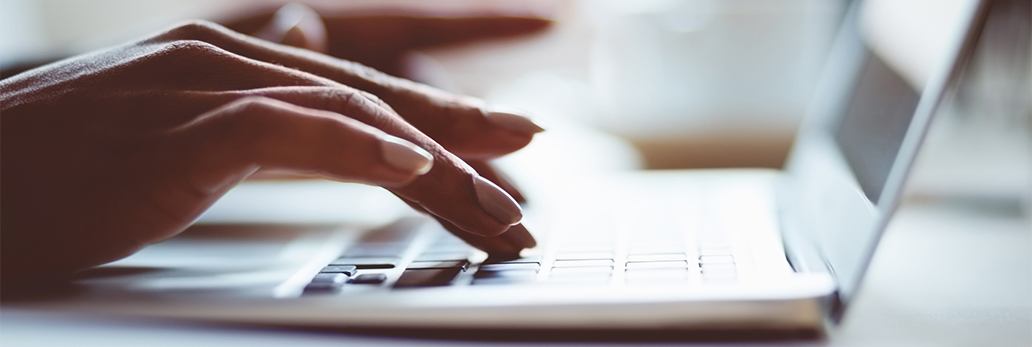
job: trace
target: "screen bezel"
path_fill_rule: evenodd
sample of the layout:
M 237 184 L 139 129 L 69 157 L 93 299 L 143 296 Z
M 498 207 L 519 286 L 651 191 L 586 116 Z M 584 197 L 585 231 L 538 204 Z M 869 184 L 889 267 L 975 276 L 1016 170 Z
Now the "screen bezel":
M 920 99 L 882 190 L 877 204 L 871 202 L 864 193 L 834 137 L 870 52 L 858 28 L 863 2 L 855 1 L 846 15 L 827 62 L 812 103 L 805 118 L 786 166 L 786 193 L 788 201 L 785 216 L 786 239 L 791 252 L 801 250 L 802 267 L 809 270 L 818 269 L 830 272 L 837 282 L 836 305 L 832 316 L 837 319 L 854 296 L 861 283 L 879 240 L 899 202 L 903 186 L 933 117 L 955 87 L 965 64 L 970 57 L 986 17 L 987 1 L 975 0 L 965 9 L 962 28 L 955 39 L 947 57 L 919 92 Z

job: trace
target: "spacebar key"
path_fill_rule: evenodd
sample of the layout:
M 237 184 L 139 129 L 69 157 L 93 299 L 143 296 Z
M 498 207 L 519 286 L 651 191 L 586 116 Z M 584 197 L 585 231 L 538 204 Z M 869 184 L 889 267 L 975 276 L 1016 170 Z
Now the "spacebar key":
M 404 271 L 394 286 L 394 288 L 409 288 L 418 287 L 441 286 L 448 285 L 463 269 L 456 266 L 452 268 L 430 269 L 414 269 Z

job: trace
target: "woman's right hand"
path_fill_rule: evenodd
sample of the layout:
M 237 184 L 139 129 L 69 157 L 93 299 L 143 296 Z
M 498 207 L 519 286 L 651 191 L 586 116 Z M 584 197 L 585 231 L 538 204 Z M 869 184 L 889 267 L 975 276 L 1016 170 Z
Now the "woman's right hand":
M 184 24 L 145 40 L 64 60 L 0 81 L 0 128 L 2 132 L 2 272 L 5 278 L 31 278 L 71 272 L 127 256 L 145 246 L 178 234 L 224 193 L 251 174 L 264 169 L 286 170 L 333 180 L 360 181 L 385 187 L 413 206 L 432 214 L 457 236 L 490 253 L 515 253 L 536 243 L 521 223 L 520 208 L 506 192 L 477 173 L 462 158 L 489 159 L 523 148 L 541 128 L 523 116 L 486 110 L 478 100 L 457 96 L 326 55 L 256 39 L 204 21 Z

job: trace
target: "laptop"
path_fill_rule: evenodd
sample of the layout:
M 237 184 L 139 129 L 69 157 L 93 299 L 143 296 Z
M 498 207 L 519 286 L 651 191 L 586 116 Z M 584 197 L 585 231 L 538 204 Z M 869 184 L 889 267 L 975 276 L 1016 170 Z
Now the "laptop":
M 965 7 L 961 25 L 945 59 L 921 88 L 915 88 L 867 45 L 859 29 L 861 4 L 854 1 L 836 38 L 815 97 L 784 170 L 747 169 L 643 171 L 564 177 L 553 172 L 542 177 L 525 212 L 525 222 L 539 240 L 539 246 L 513 258 L 493 258 L 469 247 L 425 216 L 394 211 L 377 188 L 340 185 L 356 201 L 354 223 L 276 224 L 197 224 L 178 238 L 149 247 L 131 257 L 87 271 L 46 300 L 6 300 L 6 305 L 76 311 L 82 313 L 175 318 L 232 323 L 384 331 L 423 331 L 461 338 L 478 331 L 525 339 L 534 332 L 590 332 L 595 338 L 628 332 L 670 332 L 681 338 L 699 337 L 684 332 L 725 331 L 777 332 L 795 336 L 817 336 L 827 324 L 837 322 L 853 301 L 879 239 L 897 205 L 908 172 L 932 118 L 956 84 L 977 39 L 986 12 L 982 0 Z M 240 187 L 241 191 L 268 189 L 257 183 Z M 391 218 L 389 224 L 365 225 Z

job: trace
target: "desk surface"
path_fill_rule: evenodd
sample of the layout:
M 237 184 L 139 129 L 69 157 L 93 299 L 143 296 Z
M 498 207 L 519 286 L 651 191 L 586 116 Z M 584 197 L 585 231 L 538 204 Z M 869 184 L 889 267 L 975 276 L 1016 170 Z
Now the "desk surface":
M 990 346 L 1032 346 L 1032 220 L 1016 206 L 985 209 L 954 202 L 912 202 L 904 205 L 891 225 L 870 269 L 870 274 L 855 304 L 847 314 L 841 326 L 831 331 L 828 340 L 799 343 L 805 345 L 853 346 L 921 345 Z M 251 346 L 406 345 L 510 345 L 506 343 L 487 343 L 444 341 L 417 341 L 406 339 L 237 327 L 205 326 L 186 323 L 87 319 L 46 313 L 7 309 L 0 312 L 0 346 L 92 345 L 117 346 L 247 345 Z

